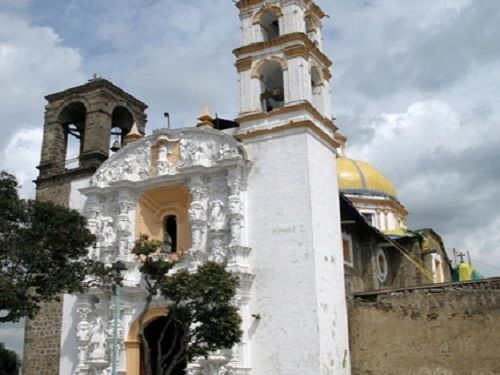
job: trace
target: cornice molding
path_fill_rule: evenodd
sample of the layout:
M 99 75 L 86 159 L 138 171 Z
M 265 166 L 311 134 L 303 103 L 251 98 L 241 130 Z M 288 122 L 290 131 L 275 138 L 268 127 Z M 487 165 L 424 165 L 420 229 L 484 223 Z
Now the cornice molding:
M 301 32 L 296 32 L 294 33 L 285 34 L 273 40 L 253 43 L 233 50 L 233 54 L 238 58 L 246 54 L 250 54 L 263 51 L 267 49 L 291 42 L 295 42 L 302 43 L 302 45 L 290 46 L 285 47 L 285 51 L 288 49 L 290 53 L 294 54 L 290 51 L 297 51 L 301 48 L 306 50 L 307 54 L 305 58 L 314 57 L 322 64 L 325 69 L 332 65 L 332 61 L 324 54 L 319 49 L 309 38 L 307 35 Z M 304 55 L 304 52 L 300 53 Z
M 311 130 L 315 134 L 322 140 L 327 144 L 334 149 L 338 148 L 339 146 L 338 142 L 311 121 L 309 120 L 305 120 L 301 121 L 291 121 L 287 124 L 276 126 L 270 128 L 260 129 L 254 130 L 247 133 L 239 134 L 234 137 L 243 142 L 251 139 L 270 135 L 282 132 L 293 129 L 298 129 L 303 128 Z
M 239 123 L 246 121 L 264 120 L 274 116 L 288 113 L 293 112 L 299 110 L 305 110 L 318 120 L 323 125 L 331 130 L 331 131 L 336 132 L 338 129 L 332 120 L 325 118 L 309 101 L 304 101 L 296 104 L 286 105 L 283 107 L 275 109 L 270 112 L 260 112 L 252 113 L 240 116 L 235 121 Z

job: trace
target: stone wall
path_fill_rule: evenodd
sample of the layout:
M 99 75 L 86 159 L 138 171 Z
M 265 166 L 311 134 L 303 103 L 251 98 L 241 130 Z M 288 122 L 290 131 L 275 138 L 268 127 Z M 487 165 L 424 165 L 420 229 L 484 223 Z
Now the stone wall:
M 54 375 L 59 373 L 62 308 L 62 302 L 57 301 L 44 304 L 34 319 L 26 319 L 25 328 L 23 366 L 23 375 Z
M 61 301 L 51 301 L 53 302 L 43 304 L 38 314 L 32 319 L 27 319 L 25 325 L 23 364 L 23 375 L 54 375 L 59 373 L 61 336 L 62 318 L 63 305 Z M 91 168 L 78 168 L 50 178 L 37 180 L 37 186 L 36 199 L 42 201 L 49 201 L 63 206 L 68 207 L 72 181 L 80 179 L 85 176 L 91 175 L 95 169 Z
M 27 319 L 25 325 L 23 364 L 23 375 L 53 375 L 59 373 L 60 350 L 61 334 L 62 302 L 58 301 L 43 304 L 38 314 L 32 319 Z M 64 206 L 68 206 L 70 190 L 70 178 L 61 177 L 53 180 L 38 183 L 36 199 L 42 201 L 49 201 Z
M 349 319 L 352 356 L 353 375 L 485 375 L 500 374 L 500 356 L 498 352 L 500 343 L 500 278 L 481 281 L 440 285 L 387 291 L 376 293 L 356 293 L 350 309 Z

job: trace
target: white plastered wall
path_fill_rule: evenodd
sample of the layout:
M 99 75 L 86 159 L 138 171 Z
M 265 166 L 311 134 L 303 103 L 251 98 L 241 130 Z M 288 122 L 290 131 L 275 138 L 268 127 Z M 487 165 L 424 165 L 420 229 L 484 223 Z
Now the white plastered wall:
M 306 129 L 301 129 L 264 139 L 254 140 L 245 144 L 254 165 L 249 178 L 249 220 L 248 225 L 249 245 L 252 249 L 253 265 L 255 279 L 250 308 L 252 313 L 260 315 L 261 319 L 253 321 L 250 329 L 251 365 L 253 374 L 291 375 L 350 374 L 349 363 L 346 307 L 344 289 L 342 251 L 334 153 Z

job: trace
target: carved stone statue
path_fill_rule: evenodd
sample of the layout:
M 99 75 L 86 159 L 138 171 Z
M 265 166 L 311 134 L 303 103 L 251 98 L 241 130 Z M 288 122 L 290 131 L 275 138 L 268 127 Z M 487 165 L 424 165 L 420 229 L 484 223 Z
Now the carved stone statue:
M 136 150 L 136 155 L 137 155 L 136 159 L 138 166 L 138 172 L 141 179 L 143 179 L 147 178 L 149 174 L 149 170 L 151 154 L 151 144 L 150 142 L 146 142 L 146 146 L 144 148 L 140 148 Z
M 168 152 L 168 148 L 166 143 L 163 143 L 159 148 L 158 156 L 158 160 L 167 160 Z
M 214 200 L 216 201 L 211 202 L 210 207 L 211 207 L 210 214 L 210 218 L 209 225 L 210 229 L 215 230 L 223 230 L 225 225 L 225 215 L 223 209 L 224 205 L 222 201 L 218 200 Z
M 123 169 L 123 179 L 127 180 L 131 180 L 135 179 L 136 175 L 136 170 L 137 166 L 136 159 L 136 154 L 134 153 L 130 153 L 132 154 L 127 155 L 125 159 L 124 158 Z
M 113 242 L 114 242 L 115 236 L 115 235 L 113 227 L 113 222 L 112 218 L 109 217 L 102 220 L 106 223 L 103 226 L 103 231 L 102 235 L 104 240 L 104 242 L 109 244 Z
M 167 230 L 164 231 L 163 243 L 161 247 L 160 252 L 166 254 L 171 253 L 173 249 L 173 243 L 172 239 Z
M 94 324 L 92 328 L 92 333 L 90 338 L 89 349 L 89 358 L 95 360 L 103 360 L 105 356 L 106 352 L 106 340 L 104 327 L 103 322 L 101 317 L 97 317 Z

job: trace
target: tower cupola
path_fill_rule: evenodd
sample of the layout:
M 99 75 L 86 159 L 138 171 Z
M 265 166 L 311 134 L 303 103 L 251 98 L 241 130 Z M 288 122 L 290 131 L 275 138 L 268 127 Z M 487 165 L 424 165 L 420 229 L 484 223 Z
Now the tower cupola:
M 236 4 L 240 11 L 242 38 L 242 46 L 233 51 L 237 59 L 236 65 L 240 78 L 240 114 L 238 120 L 244 133 L 256 128 L 275 128 L 292 122 L 316 128 L 332 139 L 336 129 L 331 119 L 332 113 L 329 86 L 331 75 L 329 70 L 332 63 L 322 51 L 321 34 L 321 20 L 325 15 L 314 2 L 305 0 L 240 0 Z

